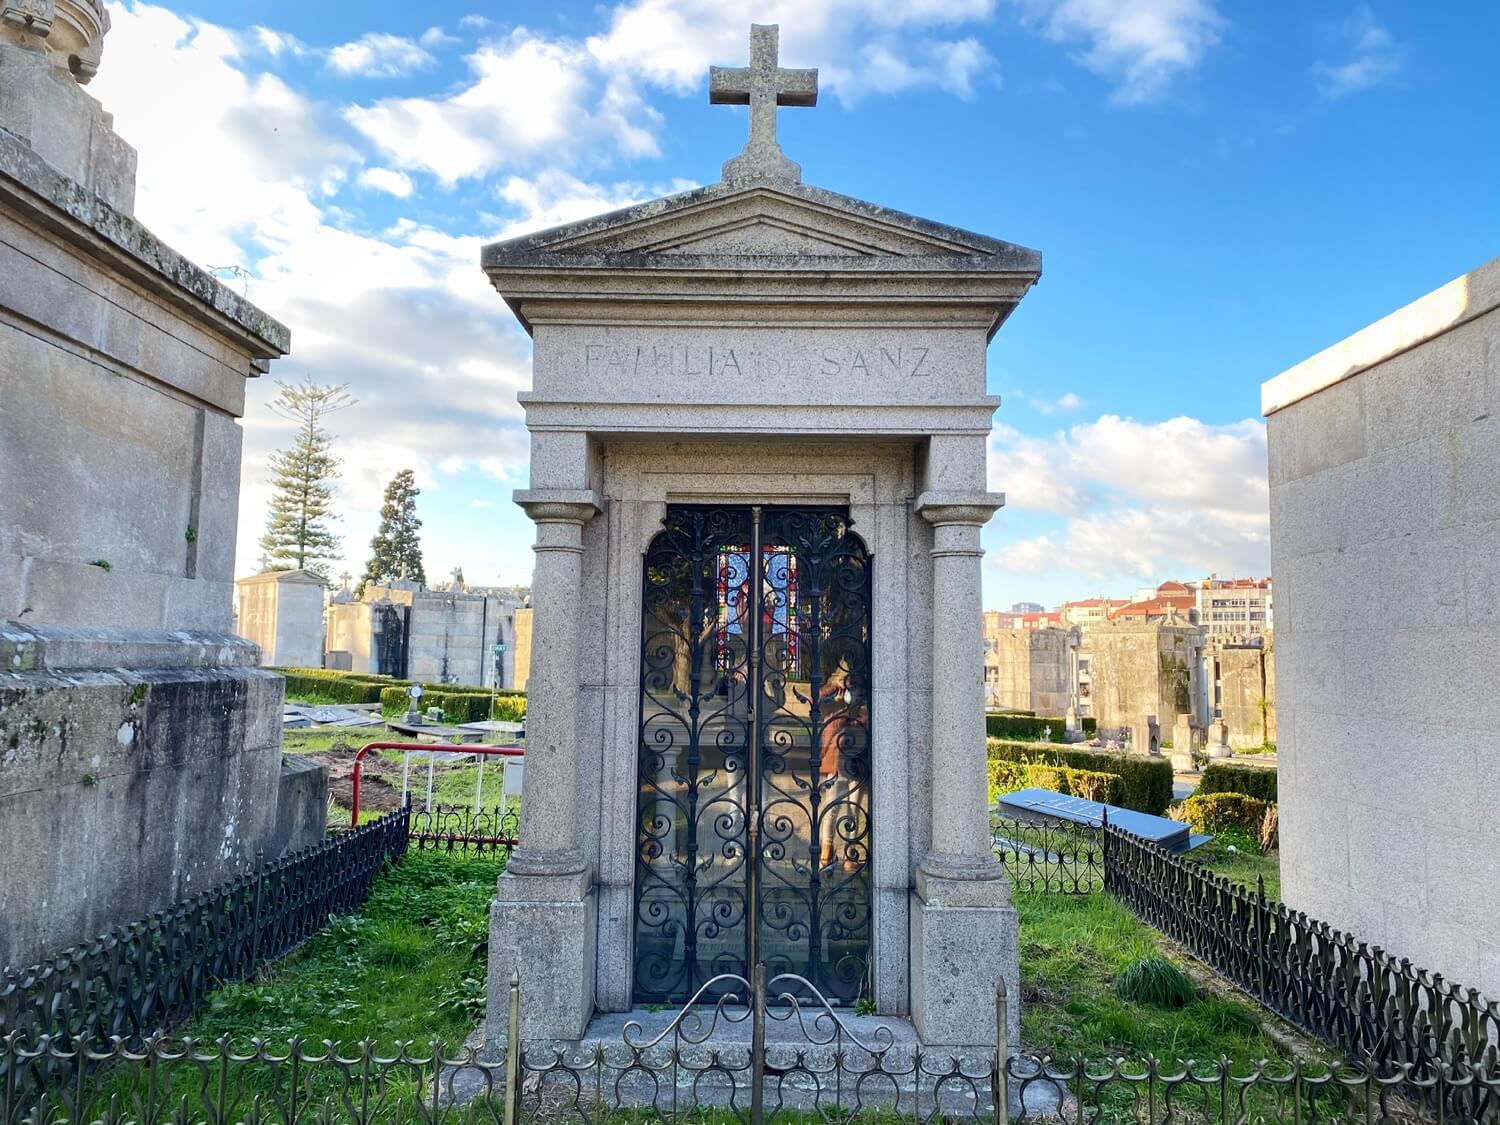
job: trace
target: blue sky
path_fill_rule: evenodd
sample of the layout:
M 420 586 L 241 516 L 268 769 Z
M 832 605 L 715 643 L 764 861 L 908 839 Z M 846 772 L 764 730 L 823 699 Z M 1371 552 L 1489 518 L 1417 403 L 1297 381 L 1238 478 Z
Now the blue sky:
M 347 464 L 342 489 L 347 570 L 362 569 L 384 481 L 403 466 L 418 471 L 429 577 L 460 565 L 471 582 L 527 582 L 532 530 L 508 496 L 526 481 L 526 438 L 514 394 L 528 385 L 528 342 L 476 267 L 482 243 L 712 180 L 744 141 L 744 110 L 707 104 L 706 65 L 743 63 L 749 22 L 781 22 L 782 64 L 821 68 L 820 106 L 782 111 L 782 144 L 811 183 L 1041 249 L 1045 275 L 990 348 L 989 388 L 1003 397 L 991 446 L 991 480 L 1010 500 L 985 534 L 987 605 L 1114 593 L 1166 578 L 1268 571 L 1260 383 L 1319 349 L 1500 252 L 1498 4 L 1490 0 L 1432 4 L 1186 0 L 822 0 L 752 4 L 715 0 L 629 0 L 613 5 L 177 0 L 111 4 L 113 23 L 95 92 L 140 154 L 139 217 L 291 326 L 295 352 L 249 389 L 239 570 L 253 571 L 265 514 L 265 457 L 287 434 L 267 408 L 276 378 L 350 382 L 360 404 L 332 420 Z

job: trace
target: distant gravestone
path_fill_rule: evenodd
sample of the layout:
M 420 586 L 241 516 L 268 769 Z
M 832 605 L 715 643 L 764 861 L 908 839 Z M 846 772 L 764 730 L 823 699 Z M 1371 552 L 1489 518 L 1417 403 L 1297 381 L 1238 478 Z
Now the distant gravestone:
M 1174 770 L 1189 771 L 1194 768 L 1193 749 L 1193 730 L 1190 716 L 1186 714 L 1178 714 L 1173 727 L 1172 750 L 1171 760 Z
M 1143 753 L 1154 757 L 1160 755 L 1160 729 L 1155 715 L 1145 715 L 1132 725 L 1131 748 L 1135 753 Z
M 1216 720 L 1209 725 L 1206 753 L 1211 758 L 1226 758 L 1233 755 L 1229 747 L 1229 733 L 1227 724 L 1221 720 Z

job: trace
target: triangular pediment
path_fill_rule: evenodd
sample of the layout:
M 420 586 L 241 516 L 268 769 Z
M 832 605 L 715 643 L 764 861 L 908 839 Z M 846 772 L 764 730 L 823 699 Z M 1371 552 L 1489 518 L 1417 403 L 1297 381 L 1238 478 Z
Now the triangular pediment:
M 840 268 L 958 268 L 1018 272 L 1039 272 L 1040 255 L 1026 248 L 801 184 L 733 186 L 717 184 L 486 247 L 483 262 L 489 269 L 568 264 L 649 268 L 734 267 L 752 262 L 759 268 L 816 269 L 826 259 L 840 259 Z

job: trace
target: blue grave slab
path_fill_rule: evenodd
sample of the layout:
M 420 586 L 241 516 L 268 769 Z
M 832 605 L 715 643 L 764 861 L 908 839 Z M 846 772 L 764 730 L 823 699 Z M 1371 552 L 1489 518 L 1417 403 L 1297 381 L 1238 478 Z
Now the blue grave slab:
M 1127 832 L 1155 843 L 1178 855 L 1210 840 L 1210 836 L 1192 834 L 1187 824 L 1167 818 L 1062 794 L 1039 787 L 1033 787 L 1001 796 L 997 803 L 1000 812 L 1025 820 L 1040 822 L 1060 822 L 1099 826 L 1107 809 L 1109 823 Z

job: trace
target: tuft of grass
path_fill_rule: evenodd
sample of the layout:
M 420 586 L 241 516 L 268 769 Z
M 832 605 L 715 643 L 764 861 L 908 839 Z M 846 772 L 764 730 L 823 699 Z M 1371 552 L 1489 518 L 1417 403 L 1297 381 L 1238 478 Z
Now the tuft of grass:
M 1113 987 L 1116 995 L 1128 1002 L 1173 1010 L 1185 1008 L 1197 999 L 1197 991 L 1182 970 L 1164 957 L 1152 956 L 1131 963 L 1115 978 Z

